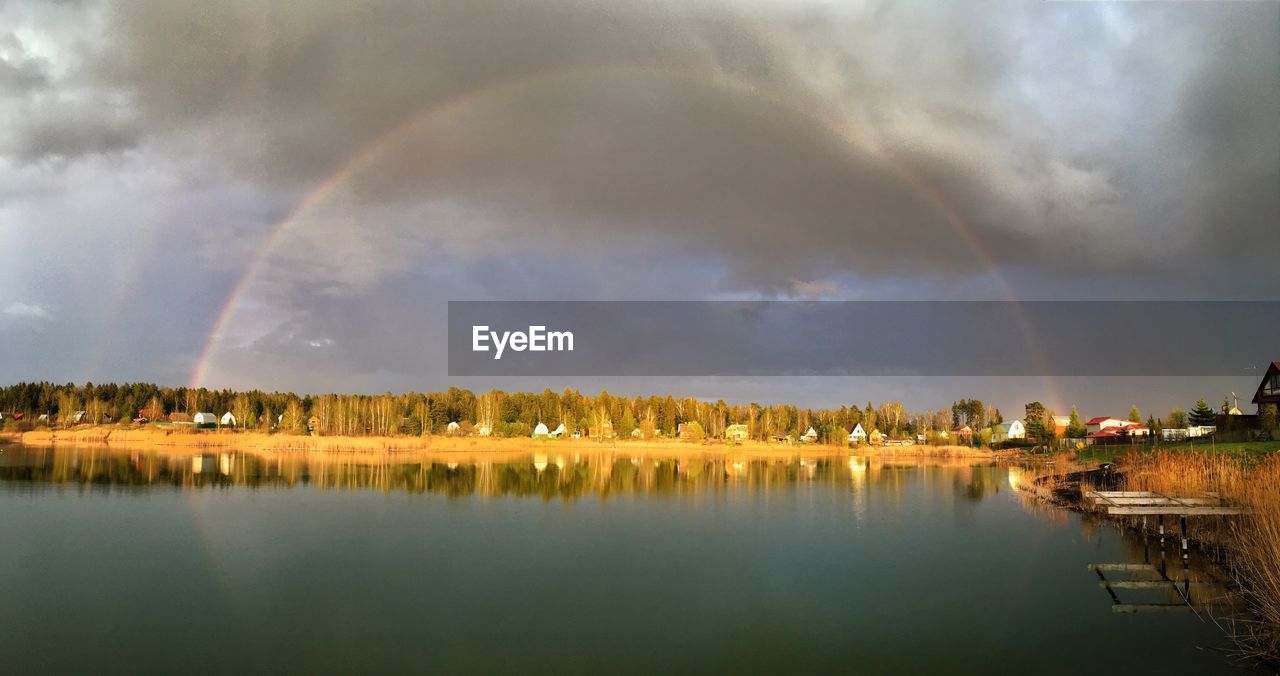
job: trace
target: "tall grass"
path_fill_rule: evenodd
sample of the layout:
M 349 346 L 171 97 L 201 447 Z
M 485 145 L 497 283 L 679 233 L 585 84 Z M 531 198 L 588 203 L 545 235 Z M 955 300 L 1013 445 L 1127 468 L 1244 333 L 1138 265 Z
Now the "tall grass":
M 1124 474 L 1126 490 L 1139 491 L 1153 491 L 1191 497 L 1207 492 L 1218 492 L 1225 498 L 1231 499 L 1238 494 L 1249 481 L 1250 468 L 1235 456 L 1215 455 L 1186 451 L 1160 451 L 1153 453 L 1143 453 L 1131 452 L 1121 458 L 1119 464 Z
M 1252 458 L 1183 451 L 1163 451 L 1149 454 L 1131 453 L 1120 460 L 1126 490 L 1150 490 L 1183 497 L 1195 497 L 1206 492 L 1216 492 L 1226 501 L 1240 505 L 1247 514 L 1217 523 L 1209 523 L 1199 527 L 1204 540 L 1225 548 L 1233 561 L 1241 593 L 1256 615 L 1255 619 L 1240 623 L 1246 630 L 1243 642 L 1251 656 L 1272 660 L 1280 660 L 1280 455 L 1273 454 L 1256 463 Z
M 1257 621 L 1245 625 L 1250 635 L 1250 644 L 1260 657 L 1280 660 L 1280 456 L 1272 455 L 1253 469 L 1248 480 L 1235 497 L 1250 511 L 1247 516 L 1234 522 L 1233 539 L 1242 591 L 1257 614 Z

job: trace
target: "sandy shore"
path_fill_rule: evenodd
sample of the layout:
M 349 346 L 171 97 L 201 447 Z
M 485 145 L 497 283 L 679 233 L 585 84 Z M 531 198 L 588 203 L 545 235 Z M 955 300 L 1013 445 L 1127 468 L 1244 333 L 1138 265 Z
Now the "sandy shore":
M 515 454 L 539 452 L 580 452 L 613 451 L 652 455 L 686 455 L 692 453 L 731 453 L 738 455 L 767 457 L 784 456 L 822 456 L 834 454 L 851 454 L 890 457 L 927 457 L 995 459 L 991 451 L 957 446 L 848 447 L 816 444 L 795 445 L 755 442 L 729 445 L 721 441 L 691 442 L 676 440 L 602 440 L 581 439 L 535 440 L 519 438 L 494 438 L 433 436 L 373 437 L 305 436 L 247 431 L 140 428 L 105 426 L 85 426 L 66 430 L 39 430 L 6 436 L 9 441 L 32 446 L 75 445 L 109 446 L 134 449 L 217 449 L 253 452 L 301 452 L 384 453 Z

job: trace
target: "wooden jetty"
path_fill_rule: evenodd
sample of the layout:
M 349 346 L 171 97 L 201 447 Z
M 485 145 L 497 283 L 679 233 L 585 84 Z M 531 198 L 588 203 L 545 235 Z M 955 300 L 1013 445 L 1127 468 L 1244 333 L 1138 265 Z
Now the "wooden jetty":
M 1180 517 L 1195 516 L 1238 515 L 1244 513 L 1241 508 L 1227 503 L 1216 493 L 1209 492 L 1193 497 L 1177 497 L 1151 491 L 1087 491 L 1084 496 L 1097 507 L 1105 507 L 1108 514 L 1117 516 L 1138 515 L 1176 516 Z

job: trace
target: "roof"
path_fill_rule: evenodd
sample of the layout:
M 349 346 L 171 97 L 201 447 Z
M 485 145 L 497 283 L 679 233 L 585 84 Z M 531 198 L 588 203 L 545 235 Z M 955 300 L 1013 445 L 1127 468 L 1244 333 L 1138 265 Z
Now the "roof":
M 1092 418 L 1085 423 L 1088 425 L 1093 425 L 1108 420 L 1122 420 L 1122 419 L 1109 416 L 1101 416 Z
M 1280 373 L 1280 361 L 1272 361 L 1260 382 L 1251 403 L 1259 403 L 1262 396 L 1262 391 L 1267 381 L 1272 374 Z

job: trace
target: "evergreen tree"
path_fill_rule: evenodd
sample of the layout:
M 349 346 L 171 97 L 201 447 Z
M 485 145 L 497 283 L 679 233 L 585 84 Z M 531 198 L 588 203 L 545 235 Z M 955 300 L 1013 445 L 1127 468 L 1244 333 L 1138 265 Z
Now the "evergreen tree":
M 1071 410 L 1070 417 L 1066 432 L 1067 437 L 1072 438 L 1082 438 L 1086 436 L 1087 431 L 1081 420 L 1076 407 L 1073 405 Z
M 1207 404 L 1204 398 L 1200 398 L 1191 412 L 1190 419 L 1193 425 L 1200 426 L 1213 425 L 1216 420 L 1216 416 L 1213 410 Z

